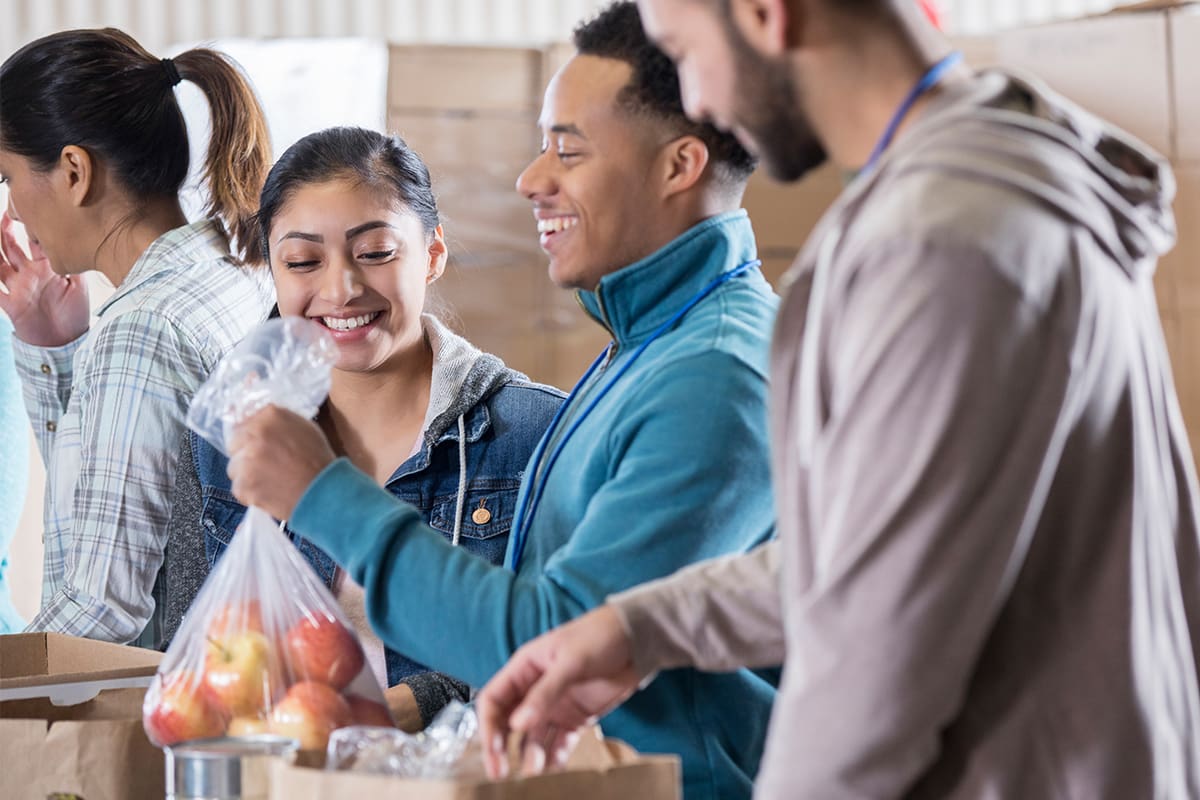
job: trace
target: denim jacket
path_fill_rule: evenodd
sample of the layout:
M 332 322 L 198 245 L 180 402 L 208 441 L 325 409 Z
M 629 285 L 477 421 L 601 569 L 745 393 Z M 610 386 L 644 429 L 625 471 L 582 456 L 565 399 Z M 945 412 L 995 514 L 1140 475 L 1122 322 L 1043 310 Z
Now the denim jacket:
M 429 316 L 424 318 L 426 333 L 434 350 L 434 369 L 429 410 L 420 449 L 398 467 L 384 487 L 396 497 L 419 509 L 428 523 L 453 542 L 457 532 L 458 546 L 497 565 L 503 562 L 520 483 L 529 458 L 565 395 L 554 388 L 530 382 L 526 377 L 504 366 L 498 358 L 482 353 Z M 226 457 L 198 435 L 190 434 L 190 450 L 200 492 L 200 523 L 208 569 L 214 566 L 229 544 L 246 510 L 231 494 Z M 316 545 L 288 531 L 294 544 L 332 591 L 338 565 Z M 427 668 L 390 649 L 385 651 L 389 687 L 426 672 Z M 420 692 L 412 686 L 421 704 Z

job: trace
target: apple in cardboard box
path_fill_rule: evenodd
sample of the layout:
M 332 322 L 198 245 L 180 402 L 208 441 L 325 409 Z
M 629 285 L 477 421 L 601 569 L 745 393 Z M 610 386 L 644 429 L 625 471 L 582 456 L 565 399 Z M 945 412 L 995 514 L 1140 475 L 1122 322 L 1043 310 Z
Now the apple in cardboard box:
M 337 729 L 354 723 L 350 705 L 338 692 L 326 684 L 313 681 L 303 681 L 290 687 L 284 697 L 271 711 L 268 718 L 268 726 L 271 733 L 296 739 L 304 750 L 320 750 L 326 747 L 330 734 Z
M 160 677 L 147 695 L 143 718 L 144 727 L 150 739 L 161 747 L 186 741 L 223 735 L 228 718 L 219 702 L 212 695 L 200 676 L 191 671 L 183 670 Z
M 361 646 L 355 636 L 335 618 L 329 615 L 317 613 L 307 615 L 289 629 L 285 638 L 285 650 L 292 675 L 295 681 L 318 681 L 338 690 L 344 689 L 362 670 L 365 660 Z

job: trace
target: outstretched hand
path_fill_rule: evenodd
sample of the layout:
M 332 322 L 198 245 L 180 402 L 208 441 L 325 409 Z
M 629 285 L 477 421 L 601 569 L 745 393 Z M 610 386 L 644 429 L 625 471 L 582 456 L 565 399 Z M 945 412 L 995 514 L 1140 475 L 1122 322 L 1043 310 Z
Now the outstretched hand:
M 86 284 L 81 276 L 65 276 L 55 273 L 47 257 L 36 242 L 30 242 L 30 253 L 26 253 L 16 239 L 13 219 L 6 212 L 0 218 L 0 309 L 9 317 L 17 338 L 28 344 L 45 347 L 57 347 L 70 343 L 85 333 L 89 326 L 89 304 Z
M 545 766 L 562 767 L 583 726 L 588 725 L 627 699 L 638 687 L 641 677 L 635 672 L 630 642 L 615 611 L 609 606 L 603 606 L 529 642 L 520 648 L 479 694 L 476 701 L 487 771 L 492 778 L 506 777 L 508 770 L 506 741 L 510 732 L 522 736 L 522 760 L 526 772 L 538 772 Z

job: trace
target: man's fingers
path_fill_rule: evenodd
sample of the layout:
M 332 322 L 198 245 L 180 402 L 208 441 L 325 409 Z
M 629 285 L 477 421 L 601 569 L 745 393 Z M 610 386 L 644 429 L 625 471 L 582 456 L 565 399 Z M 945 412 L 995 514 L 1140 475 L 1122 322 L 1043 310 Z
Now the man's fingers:
M 580 733 L 578 729 L 571 730 L 563 729 L 558 729 L 552 739 L 547 745 L 548 752 L 547 756 L 550 769 L 560 769 L 564 767 L 570 755 L 574 750 L 580 738 Z
M 574 727 L 578 724 L 572 719 L 558 719 L 557 714 L 571 686 L 580 679 L 579 670 L 572 660 L 560 658 L 553 661 L 537 680 L 530 685 L 523 699 L 512 714 L 510 724 L 513 729 L 525 733 L 544 732 L 548 725 L 558 722 Z
M 509 731 L 507 720 L 512 707 L 508 699 L 512 697 L 515 690 L 508 681 L 498 674 L 504 688 L 493 679 L 476 699 L 476 709 L 480 726 L 481 740 L 484 744 L 483 752 L 485 765 L 488 774 L 493 780 L 507 777 L 508 764 L 506 743 Z
M 541 774 L 545 770 L 547 760 L 545 747 L 542 742 L 526 735 L 522 740 L 520 770 L 522 775 L 528 776 Z
M 516 651 L 510 660 L 487 684 L 476 699 L 476 705 L 482 740 L 485 744 L 485 767 L 493 778 L 504 777 L 508 771 L 507 740 L 510 733 L 510 715 L 542 673 L 537 655 L 538 642 L 535 640 Z

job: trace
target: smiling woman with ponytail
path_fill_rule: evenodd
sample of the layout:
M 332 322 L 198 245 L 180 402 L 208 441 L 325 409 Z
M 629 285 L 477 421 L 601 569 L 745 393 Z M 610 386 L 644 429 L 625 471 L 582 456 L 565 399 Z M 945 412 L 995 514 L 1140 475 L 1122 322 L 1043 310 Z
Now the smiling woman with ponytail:
M 122 31 L 107 29 L 59 32 L 26 45 L 0 65 L 0 178 L 8 187 L 8 207 L 0 221 L 0 277 L 12 294 L 0 296 L 0 307 L 13 322 L 15 361 L 47 474 L 44 522 L 45 560 L 42 608 L 28 628 L 120 642 L 154 643 L 157 586 L 183 418 L 192 395 L 223 354 L 265 316 L 273 300 L 269 274 L 259 267 L 259 235 L 254 221 L 258 195 L 270 164 L 270 143 L 264 116 L 250 84 L 232 62 L 214 50 L 192 49 L 170 60 L 155 57 Z M 202 173 L 208 198 L 203 220 L 187 221 L 178 197 L 189 170 L 188 132 L 173 90 L 183 80 L 202 90 L 211 109 L 211 137 Z M 91 320 L 83 273 L 97 270 L 116 288 Z M 24 225 L 28 250 L 17 241 L 17 223 Z

